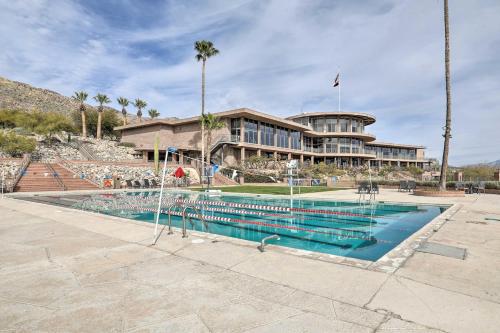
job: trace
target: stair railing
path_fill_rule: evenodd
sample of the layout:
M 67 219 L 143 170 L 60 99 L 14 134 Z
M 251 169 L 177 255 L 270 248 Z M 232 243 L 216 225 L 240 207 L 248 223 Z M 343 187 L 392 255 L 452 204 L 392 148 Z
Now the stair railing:
M 59 175 L 54 169 L 50 163 L 46 162 L 47 163 L 44 163 L 47 168 L 51 173 L 58 184 L 65 192 L 67 190 L 67 188 L 63 182 Z
M 13 180 L 8 189 L 9 192 L 14 192 L 15 187 L 24 174 L 29 165 L 31 161 L 32 155 L 30 154 L 24 154 L 21 166 L 18 170 Z

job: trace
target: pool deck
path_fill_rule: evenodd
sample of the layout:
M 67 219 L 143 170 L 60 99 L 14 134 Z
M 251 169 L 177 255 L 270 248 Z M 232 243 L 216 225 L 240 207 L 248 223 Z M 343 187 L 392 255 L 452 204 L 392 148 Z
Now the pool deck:
M 378 200 L 399 202 L 453 204 L 454 212 L 428 235 L 429 241 L 468 249 L 465 260 L 413 251 L 392 270 L 385 271 L 288 252 L 271 247 L 264 253 L 257 251 L 255 243 L 193 232 L 184 240 L 178 232 L 173 235 L 162 234 L 157 244 L 152 246 L 152 225 L 119 218 L 8 198 L 0 199 L 0 332 L 366 332 L 498 332 L 500 325 L 500 221 L 485 218 L 500 219 L 500 195 L 476 195 L 463 198 L 439 198 L 419 197 L 383 188 Z M 357 200 L 354 190 L 304 194 L 303 197 L 343 200 Z

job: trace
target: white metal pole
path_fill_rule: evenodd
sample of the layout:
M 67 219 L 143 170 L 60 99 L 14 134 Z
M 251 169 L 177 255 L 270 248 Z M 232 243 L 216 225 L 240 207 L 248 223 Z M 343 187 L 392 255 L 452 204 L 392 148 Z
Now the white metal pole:
M 160 214 L 164 186 L 165 176 L 166 176 L 167 164 L 169 150 L 167 147 L 166 151 L 164 165 L 162 174 L 162 178 L 160 192 L 156 217 L 155 224 L 154 235 L 153 244 L 155 241 L 157 236 L 157 232 Z
M 340 110 L 341 104 L 341 89 L 340 76 L 339 74 L 339 78 L 338 93 L 338 110 L 340 113 L 341 108 Z
M 2 177 L 1 192 L 1 198 L 5 197 L 4 196 L 4 192 L 5 180 L 5 170 L 6 169 L 2 168 Z

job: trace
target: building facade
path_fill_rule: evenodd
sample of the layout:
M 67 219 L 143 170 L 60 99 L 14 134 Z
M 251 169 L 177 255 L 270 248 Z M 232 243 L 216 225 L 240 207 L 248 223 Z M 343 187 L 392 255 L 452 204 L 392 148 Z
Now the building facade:
M 244 108 L 215 113 L 225 124 L 224 128 L 213 131 L 211 147 L 212 161 L 220 165 L 233 165 L 254 155 L 285 160 L 296 159 L 303 163 L 319 163 L 334 164 L 341 168 L 356 167 L 369 164 L 376 169 L 387 165 L 405 167 L 413 166 L 424 168 L 429 165 L 429 160 L 425 159 L 424 146 L 380 142 L 376 141 L 375 135 L 368 133 L 365 129 L 376 121 L 375 117 L 365 113 L 349 112 L 326 112 L 304 113 L 286 118 L 281 118 L 249 109 Z M 145 160 L 152 160 L 154 143 L 158 135 L 161 147 L 175 146 L 178 150 L 178 154 L 172 157 L 172 161 L 186 164 L 200 156 L 201 146 L 201 137 L 199 117 L 183 118 L 175 118 L 157 119 L 118 127 L 114 129 L 121 132 L 121 141 L 135 144 L 136 150 L 141 151 Z M 164 154 L 160 153 L 160 159 L 164 158 Z

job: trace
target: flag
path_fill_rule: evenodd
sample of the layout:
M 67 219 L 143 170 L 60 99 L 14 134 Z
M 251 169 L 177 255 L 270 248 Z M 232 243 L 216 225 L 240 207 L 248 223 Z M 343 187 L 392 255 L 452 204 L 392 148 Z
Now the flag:
M 333 87 L 335 87 L 339 86 L 340 82 L 340 73 L 338 73 L 334 81 Z
M 183 167 L 178 167 L 176 171 L 174 172 L 174 176 L 177 178 L 181 178 L 185 176 L 185 174 L 182 168 Z

